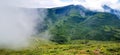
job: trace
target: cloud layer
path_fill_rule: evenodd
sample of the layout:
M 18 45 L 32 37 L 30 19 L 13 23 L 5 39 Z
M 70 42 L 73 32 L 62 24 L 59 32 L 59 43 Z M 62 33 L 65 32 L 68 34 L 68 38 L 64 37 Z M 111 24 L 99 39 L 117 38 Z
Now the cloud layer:
M 40 24 L 41 23 L 42 23 L 44 19 L 43 19 L 45 15 L 44 12 L 45 11 L 41 9 L 39 12 L 40 12 L 39 15 L 37 9 L 34 9 L 30 6 L 28 6 L 32 8 L 27 8 L 27 6 L 25 8 L 25 5 L 26 5 L 31 4 L 29 3 L 33 1 L 32 0 L 27 3 L 27 0 L 25 0 L 25 2 L 24 4 L 23 0 L 19 1 L 20 0 L 0 0 L 0 48 L 7 48 L 14 49 L 18 48 L 16 49 L 23 47 L 25 47 L 29 45 L 29 38 L 31 38 L 31 36 L 35 34 L 36 30 L 35 30 L 37 23 L 38 20 Z M 24 5 L 24 7 L 22 7 L 23 5 Z
M 98 10 L 102 11 L 105 10 L 101 7 L 104 5 L 106 5 L 114 9 L 120 10 L 120 4 L 119 0 L 83 0 L 85 1 L 79 0 L 73 0 L 74 3 L 73 4 L 83 5 L 85 7 L 92 10 Z
M 77 5 L 82 5 L 87 8 L 93 10 L 101 10 L 102 11 L 103 10 L 102 6 L 104 5 L 108 5 L 110 7 L 114 9 L 120 10 L 120 1 L 118 0 L 28 0 L 30 1 L 26 0 L 2 0 L 4 1 L 1 0 L 1 4 L 7 3 L 5 4 L 8 6 L 14 6 L 18 7 L 33 8 L 52 8 L 57 7 L 64 6 L 72 4 Z

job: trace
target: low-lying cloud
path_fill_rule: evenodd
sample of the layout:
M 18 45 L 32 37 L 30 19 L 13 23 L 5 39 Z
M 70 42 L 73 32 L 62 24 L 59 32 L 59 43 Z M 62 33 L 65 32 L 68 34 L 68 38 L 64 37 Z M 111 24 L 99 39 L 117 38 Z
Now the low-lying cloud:
M 22 4 L 23 0 L 20 0 L 22 1 L 16 0 L 0 0 L 0 48 L 7 48 L 14 49 L 28 46 L 29 44 L 29 38 L 36 33 L 36 29 L 35 28 L 37 24 L 37 22 L 42 23 L 44 19 L 45 15 L 44 9 L 42 9 L 39 11 L 39 15 L 37 9 L 30 7 L 32 6 L 25 7 L 21 7 L 23 6 Z M 26 3 L 26 4 L 30 4 L 29 2 L 27 3 L 27 0 L 24 0 Z

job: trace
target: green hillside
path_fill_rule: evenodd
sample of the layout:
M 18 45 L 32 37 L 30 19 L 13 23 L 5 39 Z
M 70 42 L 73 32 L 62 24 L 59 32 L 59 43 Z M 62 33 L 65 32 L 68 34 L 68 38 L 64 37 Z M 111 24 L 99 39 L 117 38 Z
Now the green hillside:
M 68 41 L 81 39 L 92 40 L 96 40 L 111 41 L 119 41 L 120 39 L 120 20 L 116 15 L 108 13 L 102 12 L 95 12 L 88 10 L 83 7 L 79 6 L 75 6 L 69 5 L 71 6 L 57 8 L 49 9 L 48 10 L 48 14 L 47 19 L 48 17 L 47 21 L 51 21 L 52 22 L 48 22 L 48 28 L 53 36 L 52 36 L 51 40 L 59 43 L 63 43 Z

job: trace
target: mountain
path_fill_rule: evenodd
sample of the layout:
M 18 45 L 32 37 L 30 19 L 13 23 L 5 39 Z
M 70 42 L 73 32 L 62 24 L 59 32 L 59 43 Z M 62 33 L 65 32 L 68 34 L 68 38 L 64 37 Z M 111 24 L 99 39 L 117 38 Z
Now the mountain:
M 60 19 L 57 17 L 62 17 L 69 16 L 75 14 L 80 14 L 82 16 L 89 16 L 95 14 L 96 12 L 91 11 L 87 9 L 82 6 L 78 5 L 68 5 L 70 6 L 60 7 L 56 8 L 48 9 L 48 13 L 47 17 L 48 15 L 47 20 L 48 18 L 52 19 L 52 20 L 54 23 L 53 19 L 54 20 Z
M 106 5 L 103 6 L 103 7 L 106 13 L 107 12 L 117 15 L 120 19 L 120 11 L 118 10 L 113 9 L 110 7 Z
M 78 5 L 68 5 L 70 6 L 61 7 L 46 9 L 48 10 L 48 14 L 45 20 L 46 26 L 47 28 L 45 29 L 48 29 L 52 35 L 51 39 L 49 40 L 54 41 L 59 43 L 63 43 L 71 40 L 84 39 L 92 40 L 96 40 L 111 41 L 111 40 L 114 41 L 119 41 L 120 39 L 120 18 L 119 20 L 118 15 L 115 15 L 114 12 L 118 12 L 119 11 L 112 10 L 108 7 L 107 6 L 103 7 L 107 10 L 108 8 L 111 12 L 110 13 L 104 12 L 99 12 L 91 11 L 87 9 L 82 6 Z

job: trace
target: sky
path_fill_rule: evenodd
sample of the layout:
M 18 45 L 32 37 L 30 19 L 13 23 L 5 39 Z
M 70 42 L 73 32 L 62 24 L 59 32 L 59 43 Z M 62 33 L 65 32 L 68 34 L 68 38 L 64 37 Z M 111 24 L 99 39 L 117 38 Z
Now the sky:
M 9 6 L 7 5 L 12 6 L 20 7 L 29 8 L 51 8 L 65 6 L 72 4 L 77 5 L 81 5 L 89 9 L 94 10 L 98 10 L 102 11 L 103 10 L 102 6 L 104 5 L 108 5 L 110 7 L 114 9 L 120 10 L 120 0 L 2 0 L 0 1 L 1 3 L 5 3 L 5 2 L 7 3 L 2 5 L 6 5 Z

